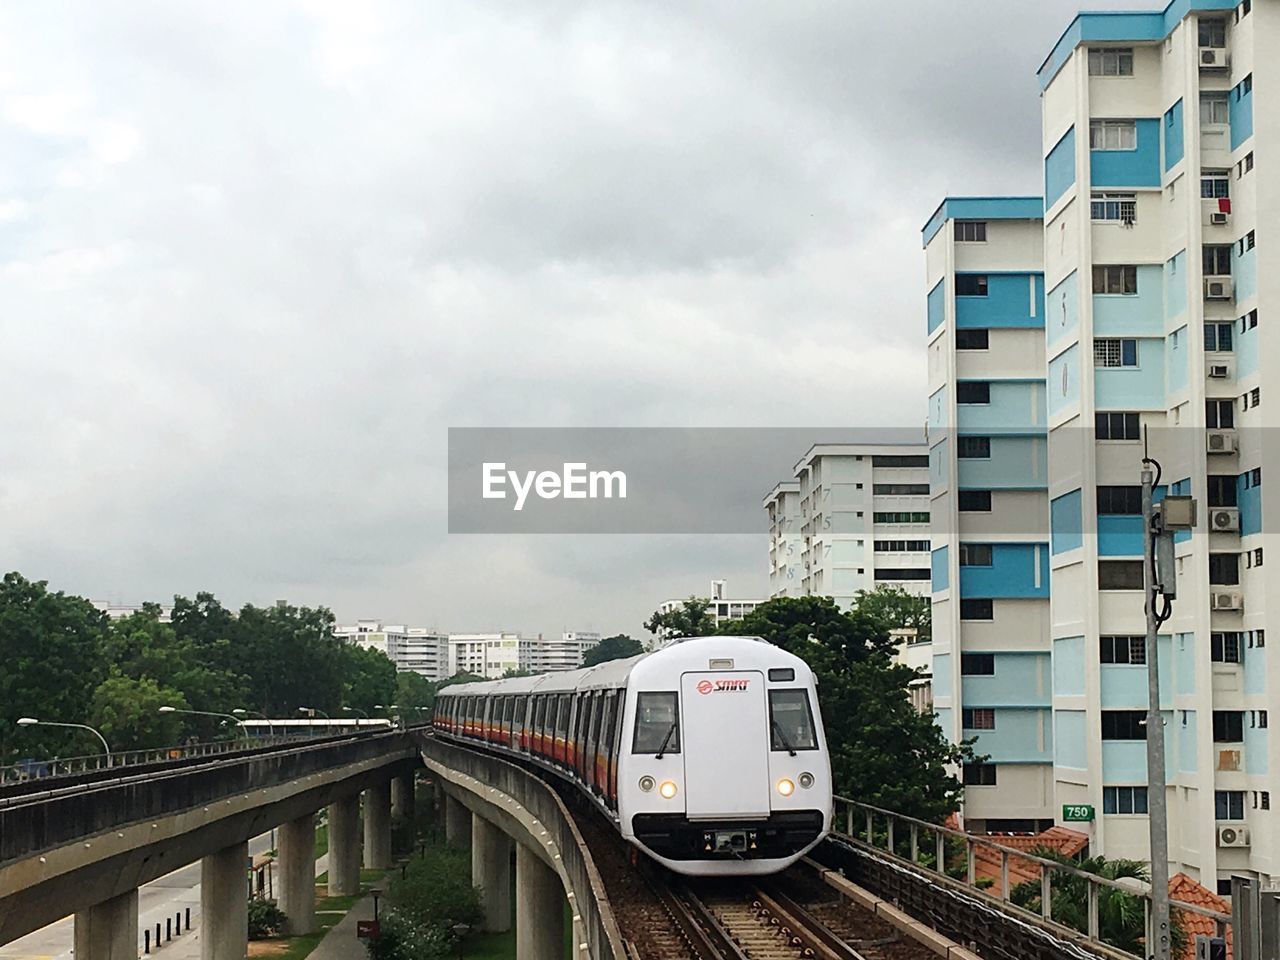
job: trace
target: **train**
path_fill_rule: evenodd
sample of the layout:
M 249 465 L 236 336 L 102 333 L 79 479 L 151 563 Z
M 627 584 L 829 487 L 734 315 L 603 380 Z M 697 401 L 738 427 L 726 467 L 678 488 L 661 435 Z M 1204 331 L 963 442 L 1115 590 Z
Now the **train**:
M 546 769 L 570 783 L 602 811 L 627 842 L 676 873 L 693 876 L 765 875 L 785 869 L 820 842 L 831 829 L 833 808 L 830 760 L 811 670 L 803 660 L 757 637 L 715 637 L 681 638 L 649 653 L 573 671 L 452 685 L 438 692 L 432 722 L 436 736 Z

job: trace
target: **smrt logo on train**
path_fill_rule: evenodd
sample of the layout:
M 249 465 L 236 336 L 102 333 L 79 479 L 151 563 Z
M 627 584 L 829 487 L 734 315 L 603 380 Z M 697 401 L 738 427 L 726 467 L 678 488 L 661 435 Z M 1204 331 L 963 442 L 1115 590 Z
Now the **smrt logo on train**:
M 749 687 L 749 679 L 724 679 L 716 681 L 702 680 L 695 687 L 700 694 L 705 695 L 715 692 L 745 692 Z

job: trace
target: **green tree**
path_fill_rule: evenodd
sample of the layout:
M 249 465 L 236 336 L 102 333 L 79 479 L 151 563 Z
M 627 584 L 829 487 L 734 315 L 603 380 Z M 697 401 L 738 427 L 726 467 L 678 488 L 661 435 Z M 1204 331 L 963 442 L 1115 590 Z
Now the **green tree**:
M 401 700 L 395 699 L 397 688 L 397 675 L 394 663 L 384 654 L 376 650 L 349 643 L 340 645 L 344 705 L 370 715 L 375 713 L 377 705 L 395 703 L 405 705 Z
M 1145 911 L 1142 897 L 1107 886 L 1099 886 L 1098 905 L 1099 936 L 1103 941 L 1132 954 L 1145 956 Z M 1052 876 L 1051 913 L 1054 920 L 1084 932 L 1088 930 L 1088 882 L 1085 878 L 1056 871 Z M 1127 859 L 1108 860 L 1100 856 L 1074 861 L 1053 848 L 1043 847 L 1028 851 L 1038 857 L 1069 865 L 1081 871 L 1114 881 L 1128 879 L 1150 884 L 1150 875 L 1145 863 Z M 1009 895 L 1015 904 L 1037 913 L 1041 910 L 1041 883 L 1039 879 L 1014 886 Z M 1188 938 L 1175 908 L 1171 916 L 1170 933 L 1173 956 L 1183 956 Z
M 932 619 L 932 604 L 929 597 L 911 594 L 902 587 L 882 585 L 871 591 L 860 590 L 855 594 L 854 605 L 859 612 L 868 617 L 876 625 L 876 629 L 886 634 L 902 630 L 914 631 L 920 642 L 931 639 Z
M 14 571 L 5 575 L 0 587 L 0 764 L 25 756 L 69 756 L 100 752 L 99 744 L 86 732 L 39 726 L 20 728 L 14 725 L 20 717 L 84 724 L 91 694 L 106 675 L 106 665 L 98 654 L 108 618 L 84 599 L 48 590 L 46 581 L 30 581 Z
M 585 652 L 583 659 L 583 667 L 590 667 L 604 662 L 636 656 L 644 652 L 644 648 L 640 641 L 636 640 L 625 634 L 620 634 L 603 639 Z
M 911 704 L 906 688 L 916 671 L 893 661 L 893 643 L 874 616 L 857 610 L 845 613 L 828 597 L 779 598 L 762 604 L 742 620 L 721 624 L 720 634 L 758 636 L 804 659 L 817 675 L 819 701 L 831 757 L 836 793 L 938 823 L 957 809 L 963 792 L 962 784 L 948 772 L 948 767 L 975 759 L 970 741 L 955 745 L 946 740 L 931 714 L 920 714 Z
M 249 706 L 270 716 L 293 717 L 300 707 L 318 708 L 331 715 L 340 715 L 344 697 L 343 646 L 333 635 L 333 616 L 327 609 L 300 607 L 283 604 L 267 608 L 244 605 L 236 619 L 234 634 L 240 667 L 246 677 Z
M 708 611 L 712 603 L 708 599 L 691 596 L 674 609 L 666 612 L 654 612 L 644 625 L 645 629 L 660 640 L 710 635 L 716 632 L 714 619 Z
M 425 711 L 429 711 L 434 705 L 436 686 L 416 672 L 406 671 L 398 674 L 396 680 L 396 690 L 394 702 L 402 707 Z
M 122 675 L 113 667 L 113 675 L 104 680 L 94 691 L 89 706 L 90 723 L 100 731 L 114 750 L 120 751 L 178 744 L 184 720 L 180 715 L 166 715 L 159 712 L 160 706 L 173 706 L 179 709 L 188 709 L 189 705 L 181 692 L 173 688 L 163 687 L 151 678 L 135 679 Z

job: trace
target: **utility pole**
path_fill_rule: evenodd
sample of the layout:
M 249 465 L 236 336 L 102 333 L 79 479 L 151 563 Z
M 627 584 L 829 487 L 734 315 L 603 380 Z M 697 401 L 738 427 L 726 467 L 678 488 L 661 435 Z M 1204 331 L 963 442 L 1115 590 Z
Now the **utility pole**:
M 1146 721 L 1146 749 L 1148 780 L 1148 808 L 1150 836 L 1151 916 L 1147 952 L 1152 960 L 1171 960 L 1167 797 L 1164 725 L 1161 709 L 1158 651 L 1158 628 L 1171 617 L 1171 601 L 1176 595 L 1176 570 L 1173 536 L 1175 530 L 1190 530 L 1195 524 L 1195 502 L 1189 496 L 1165 496 L 1158 508 L 1154 502 L 1154 490 L 1159 478 L 1160 464 L 1144 456 L 1141 474 L 1141 495 L 1144 526 L 1144 564 L 1148 693 L 1149 700 Z

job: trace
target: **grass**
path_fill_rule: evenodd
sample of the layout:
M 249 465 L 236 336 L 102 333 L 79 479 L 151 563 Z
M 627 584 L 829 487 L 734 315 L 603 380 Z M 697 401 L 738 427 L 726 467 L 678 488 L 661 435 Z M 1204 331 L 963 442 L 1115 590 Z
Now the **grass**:
M 296 937 L 255 942 L 284 946 L 284 950 L 269 953 L 270 960 L 303 960 L 317 947 L 328 931 L 338 924 L 345 916 L 372 888 L 373 883 L 383 878 L 389 872 L 381 870 L 361 870 L 361 891 L 358 895 L 325 896 L 327 874 L 322 874 L 317 878 L 316 907 L 317 930 L 309 934 Z M 503 958 L 514 958 L 514 939 L 511 953 Z
M 323 856 L 328 852 L 328 841 L 327 824 L 322 824 L 316 828 L 315 835 L 315 860 Z

